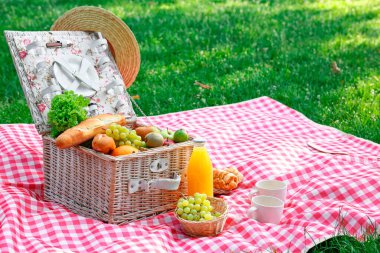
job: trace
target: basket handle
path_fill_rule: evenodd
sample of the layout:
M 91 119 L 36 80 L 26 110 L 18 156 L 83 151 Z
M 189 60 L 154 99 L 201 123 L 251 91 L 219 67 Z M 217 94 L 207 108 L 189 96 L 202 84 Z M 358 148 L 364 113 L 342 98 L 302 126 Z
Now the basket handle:
M 175 173 L 174 174 L 173 178 L 162 178 L 150 180 L 140 179 L 133 179 L 129 180 L 128 189 L 129 194 L 131 194 L 140 191 L 144 191 L 149 192 L 151 188 L 152 189 L 169 190 L 174 190 L 172 191 L 178 190 L 181 180 L 181 176 Z

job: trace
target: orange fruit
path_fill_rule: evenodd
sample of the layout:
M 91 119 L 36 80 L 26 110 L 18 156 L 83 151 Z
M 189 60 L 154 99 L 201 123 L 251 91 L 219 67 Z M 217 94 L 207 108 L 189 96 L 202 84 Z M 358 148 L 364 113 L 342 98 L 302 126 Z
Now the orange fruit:
M 120 146 L 113 150 L 111 154 L 113 156 L 130 155 L 130 154 L 139 152 L 140 151 L 136 148 L 132 146 L 128 145 L 122 145 L 124 146 Z
M 108 136 L 105 134 L 99 134 L 95 136 L 92 142 L 92 148 L 97 151 L 107 154 L 109 153 L 117 147 L 113 138 Z

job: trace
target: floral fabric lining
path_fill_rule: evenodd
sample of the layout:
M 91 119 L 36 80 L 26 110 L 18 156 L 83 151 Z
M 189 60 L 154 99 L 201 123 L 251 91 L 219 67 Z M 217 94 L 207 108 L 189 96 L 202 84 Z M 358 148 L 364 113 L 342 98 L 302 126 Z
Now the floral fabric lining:
M 6 31 L 5 33 L 19 77 L 29 104 L 31 108 L 33 118 L 40 132 L 39 125 L 42 130 L 48 128 L 48 123 L 47 114 L 49 110 L 51 101 L 54 96 L 63 92 L 70 84 L 62 84 L 57 77 L 57 68 L 56 63 L 64 59 L 85 59 L 87 64 L 89 62 L 88 70 L 84 70 L 85 75 L 92 70 L 92 77 L 97 74 L 96 81 L 99 87 L 96 93 L 90 96 L 90 104 L 89 117 L 91 114 L 114 113 L 121 113 L 129 117 L 135 116 L 128 93 L 126 91 L 123 80 L 106 43 L 104 45 L 99 42 L 105 41 L 101 34 L 96 32 L 18 32 Z M 45 43 L 53 43 L 60 42 L 63 47 L 47 47 Z M 68 67 L 62 66 L 67 71 L 66 67 L 79 72 L 80 62 L 78 68 L 71 62 Z M 74 80 L 75 73 L 73 75 L 65 74 Z M 96 80 L 88 79 L 92 82 Z

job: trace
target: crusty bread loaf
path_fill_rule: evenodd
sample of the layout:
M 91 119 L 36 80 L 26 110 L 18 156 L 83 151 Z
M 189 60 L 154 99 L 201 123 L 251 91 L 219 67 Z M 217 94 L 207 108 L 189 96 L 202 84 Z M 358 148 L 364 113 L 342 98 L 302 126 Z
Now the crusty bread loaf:
M 121 125 L 125 125 L 126 121 L 125 116 L 120 115 L 116 114 L 102 114 L 87 119 L 83 121 L 79 124 L 65 131 L 56 138 L 56 143 L 57 147 L 62 149 L 72 147 L 80 144 L 84 142 L 89 140 L 98 134 L 105 133 L 106 128 L 112 123 L 116 123 Z

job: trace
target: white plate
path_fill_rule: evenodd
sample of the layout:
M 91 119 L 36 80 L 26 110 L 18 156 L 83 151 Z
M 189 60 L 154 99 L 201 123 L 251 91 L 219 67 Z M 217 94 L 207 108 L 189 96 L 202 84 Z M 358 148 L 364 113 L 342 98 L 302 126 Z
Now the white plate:
M 54 74 L 57 81 L 63 89 L 68 90 L 72 90 L 77 94 L 82 95 L 86 97 L 90 97 L 96 94 L 99 89 L 99 77 L 96 70 L 94 65 L 90 61 L 85 58 L 78 56 L 72 55 L 68 55 L 59 58 L 54 62 L 53 69 Z

